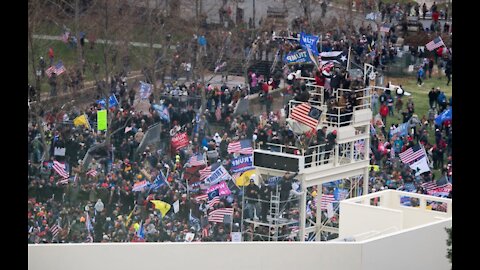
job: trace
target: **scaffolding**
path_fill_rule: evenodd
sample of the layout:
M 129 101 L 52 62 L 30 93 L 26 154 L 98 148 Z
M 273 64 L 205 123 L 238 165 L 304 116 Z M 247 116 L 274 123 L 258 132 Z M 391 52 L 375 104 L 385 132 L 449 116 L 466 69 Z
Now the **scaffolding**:
M 262 235 L 266 241 L 280 241 L 286 239 L 300 241 L 319 241 L 330 240 L 338 237 L 339 211 L 339 201 L 345 199 L 368 193 L 368 184 L 370 145 L 370 126 L 372 117 L 371 104 L 371 95 L 375 89 L 380 87 L 372 86 L 360 89 L 336 89 L 329 98 L 325 99 L 323 87 L 313 84 L 314 78 L 301 78 L 306 81 L 307 88 L 310 93 L 309 105 L 322 111 L 317 128 L 327 127 L 327 132 L 338 131 L 335 145 L 321 144 L 316 144 L 301 148 L 296 147 L 270 143 L 265 144 L 254 150 L 254 164 L 257 175 L 264 175 L 282 177 L 287 171 L 283 159 L 298 175 L 299 195 L 295 197 L 295 214 L 286 218 L 282 215 L 285 211 L 281 207 L 283 202 L 280 200 L 278 186 L 271 196 L 268 222 L 263 222 L 259 220 L 244 220 L 246 224 L 251 224 L 254 232 L 256 227 L 263 226 L 268 228 L 268 237 L 265 232 L 258 229 L 255 233 Z M 332 190 L 323 186 L 333 182 L 343 183 L 342 192 L 348 195 L 340 197 Z M 289 104 L 288 115 L 289 117 L 293 108 L 302 102 L 291 100 Z M 352 103 L 346 106 L 346 100 Z M 285 234 L 294 236 L 285 238 Z M 294 120 L 287 118 L 287 122 Z

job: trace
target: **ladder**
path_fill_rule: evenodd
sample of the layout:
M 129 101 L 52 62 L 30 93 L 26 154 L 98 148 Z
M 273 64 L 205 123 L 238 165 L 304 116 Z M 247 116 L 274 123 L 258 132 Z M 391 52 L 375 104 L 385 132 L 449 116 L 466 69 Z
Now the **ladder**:
M 274 230 L 274 235 L 270 234 L 269 236 L 269 240 L 277 241 L 278 237 L 278 225 L 280 213 L 280 197 L 278 188 L 279 184 L 278 186 L 277 184 L 275 194 L 271 193 L 270 208 L 270 212 L 269 212 L 271 219 L 270 225 L 271 223 L 270 230 L 273 228 Z

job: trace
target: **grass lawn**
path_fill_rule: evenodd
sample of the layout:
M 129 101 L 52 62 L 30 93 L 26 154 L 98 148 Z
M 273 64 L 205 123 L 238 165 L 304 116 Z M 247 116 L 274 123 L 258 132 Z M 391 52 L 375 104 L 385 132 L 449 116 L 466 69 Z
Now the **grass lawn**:
M 452 80 L 449 86 L 446 86 L 447 79 L 446 79 L 445 75 L 440 75 L 434 71 L 431 78 L 424 79 L 424 83 L 420 88 L 417 84 L 416 76 L 412 75 L 412 76 L 398 78 L 392 77 L 386 77 L 384 81 L 385 82 L 391 81 L 393 85 L 402 85 L 404 90 L 412 94 L 413 99 L 415 106 L 415 114 L 417 114 L 420 120 L 424 115 L 428 116 L 429 105 L 428 98 L 428 92 L 433 87 L 439 87 L 445 94 L 448 100 L 452 95 Z M 393 124 L 398 124 L 402 122 L 402 118 L 400 115 L 400 121 L 397 114 L 393 116 L 387 116 L 387 126 L 389 127 Z M 434 144 L 435 139 L 433 130 L 429 130 L 429 142 Z M 437 180 L 441 174 L 441 170 L 433 170 Z M 404 110 L 406 107 L 406 100 L 404 100 Z
M 76 49 L 68 47 L 69 46 L 61 41 L 53 40 L 45 40 L 35 39 L 35 51 L 36 63 L 38 66 L 38 60 L 40 56 L 43 56 L 47 63 L 47 69 L 49 64 L 48 53 L 48 48 L 52 47 L 55 57 L 54 64 L 60 59 L 64 64 L 67 72 L 75 72 L 77 64 L 77 54 Z M 89 43 L 85 43 L 85 60 L 87 65 L 84 76 L 85 81 L 94 81 L 93 70 L 93 66 L 96 61 L 100 66 L 100 75 L 104 75 L 104 65 L 103 54 L 104 44 L 95 44 L 94 48 L 90 49 Z M 140 70 L 144 65 L 148 64 L 146 60 L 149 60 L 150 54 L 149 48 L 137 47 L 130 47 L 131 57 L 130 66 L 130 70 Z M 35 78 L 32 69 L 31 60 L 29 59 L 28 64 L 28 78 L 30 83 L 35 84 Z M 47 77 L 41 80 L 41 91 L 48 91 L 49 87 Z M 119 70 L 122 65 L 121 53 L 118 53 L 116 69 L 114 70 Z M 111 58 L 112 52 L 110 52 L 108 61 L 111 66 Z M 59 76 L 64 78 L 64 75 Z
M 390 77 L 386 77 L 384 81 L 385 82 L 391 81 L 393 85 L 402 85 L 404 90 L 412 94 L 413 99 L 415 106 L 415 114 L 417 114 L 420 120 L 424 115 L 428 116 L 429 105 L 428 100 L 428 93 L 432 87 L 439 87 L 446 95 L 448 100 L 452 95 L 452 80 L 449 86 L 446 86 L 447 79 L 446 79 L 445 75 L 441 75 L 433 73 L 432 78 L 428 78 L 424 80 L 424 84 L 420 87 L 416 83 L 417 81 L 415 76 L 398 78 Z M 402 121 L 398 119 L 398 114 L 393 117 L 387 117 L 387 122 L 389 125 L 392 123 L 398 124 Z M 404 109 L 406 105 L 406 99 L 404 96 Z

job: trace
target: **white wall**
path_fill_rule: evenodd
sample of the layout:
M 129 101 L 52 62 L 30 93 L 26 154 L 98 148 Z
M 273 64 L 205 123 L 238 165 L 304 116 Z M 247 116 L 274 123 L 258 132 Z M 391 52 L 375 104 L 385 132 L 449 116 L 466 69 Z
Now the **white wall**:
M 372 239 L 367 241 L 350 243 L 334 242 L 309 242 L 305 243 L 295 242 L 281 242 L 219 243 L 130 243 L 68 244 L 56 244 L 28 245 L 28 269 L 51 270 L 119 269 L 193 269 L 197 270 L 208 269 L 248 270 L 265 269 L 283 269 L 368 270 L 390 270 L 421 269 L 450 270 L 450 264 L 445 256 L 447 248 L 446 244 L 447 234 L 444 228 L 451 227 L 451 219 L 421 227 Z
M 340 206 L 339 233 L 339 238 L 343 238 L 367 232 L 374 230 L 381 231 L 394 227 L 396 227 L 398 230 L 402 228 L 403 220 L 403 215 L 401 211 L 354 203 L 345 203 L 341 201 Z
M 282 242 L 273 243 L 263 242 L 253 242 L 249 243 L 141 243 L 129 244 L 125 243 L 85 244 L 60 244 L 28 245 L 28 269 L 51 270 L 118 269 L 181 269 L 210 270 L 217 269 L 240 270 L 273 269 L 333 269 L 362 270 L 361 255 L 361 245 L 346 243 L 316 243 Z
M 450 228 L 452 225 L 451 219 L 446 221 L 441 221 L 434 224 L 417 228 L 382 238 L 366 241 L 362 249 L 362 257 L 363 269 L 374 270 L 393 270 L 420 269 L 451 270 L 451 265 L 446 257 L 447 253 L 447 249 L 446 240 L 448 236 L 444 228 L 446 227 Z

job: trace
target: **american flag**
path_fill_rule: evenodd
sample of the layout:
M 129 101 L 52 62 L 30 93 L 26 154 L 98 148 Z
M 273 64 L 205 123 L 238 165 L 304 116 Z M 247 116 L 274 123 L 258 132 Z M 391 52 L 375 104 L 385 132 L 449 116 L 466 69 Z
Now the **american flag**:
M 232 208 L 220 208 L 215 210 L 214 210 L 208 214 L 208 221 L 211 222 L 216 222 L 223 223 L 224 221 L 224 216 L 227 215 L 233 215 L 234 209 Z
M 424 148 L 420 147 L 419 143 L 414 145 L 398 155 L 403 163 L 408 164 L 418 159 L 422 158 L 426 156 L 426 152 L 425 152 Z
M 209 234 L 209 229 L 210 228 L 206 227 L 202 229 L 202 238 L 206 238 L 209 237 L 210 233 Z
M 253 149 L 251 143 L 251 141 L 247 139 L 243 140 L 242 140 L 235 142 L 229 143 L 228 146 L 228 150 L 227 148 L 228 153 L 238 153 L 242 154 L 247 155 L 253 154 Z
M 202 181 L 207 178 L 211 174 L 212 170 L 212 166 L 208 166 L 203 169 L 199 170 L 200 176 L 200 181 Z
M 201 154 L 195 154 L 190 158 L 188 162 L 192 167 L 194 166 L 198 166 L 205 165 L 206 163 L 203 155 Z
M 292 109 L 291 114 L 291 118 L 295 120 L 308 126 L 313 129 L 316 129 L 318 124 L 321 113 L 321 111 L 314 107 L 313 107 L 306 103 L 302 103 L 302 104 L 296 106 Z
M 49 67 L 45 72 L 49 78 L 50 76 L 51 78 L 52 73 L 56 73 L 54 74 L 59 75 L 65 72 L 66 70 L 64 66 L 62 61 L 58 61 L 58 63 L 54 66 Z
M 441 37 L 440 36 L 438 37 L 426 44 L 426 48 L 430 51 L 431 51 L 437 48 L 445 45 Z
M 69 174 L 65 169 L 65 165 L 55 160 L 53 162 L 53 169 L 61 176 L 65 179 L 67 179 L 69 178 Z
M 86 228 L 89 234 L 90 236 L 90 234 L 93 229 L 93 225 L 92 225 L 90 217 L 88 212 L 86 212 Z
M 220 202 L 219 195 L 219 189 L 215 189 L 217 190 L 214 190 L 209 193 L 208 194 L 208 208 L 213 208 L 214 205 Z
M 63 179 L 58 181 L 57 184 L 68 184 L 68 183 L 71 178 L 65 178 Z
M 56 237 L 58 234 L 61 228 L 56 224 L 54 225 L 50 228 L 50 232 L 51 231 L 53 237 Z
M 387 34 L 390 30 L 391 26 L 391 24 L 385 23 L 383 24 L 382 24 L 379 31 L 382 32 L 386 32 Z
M 194 200 L 198 203 L 199 203 L 203 200 L 208 200 L 208 196 L 207 194 L 204 194 L 194 197 Z
M 215 111 L 216 120 L 219 121 L 221 120 L 221 114 L 222 116 L 221 111 L 221 106 L 219 103 L 219 107 L 218 105 Z
M 336 202 L 336 201 L 333 194 L 323 194 L 321 198 L 321 203 L 320 207 L 322 210 L 326 210 L 327 209 L 327 205 L 330 203 Z
M 86 175 L 91 175 L 89 176 L 95 177 L 97 175 L 97 171 L 93 168 L 87 172 Z

